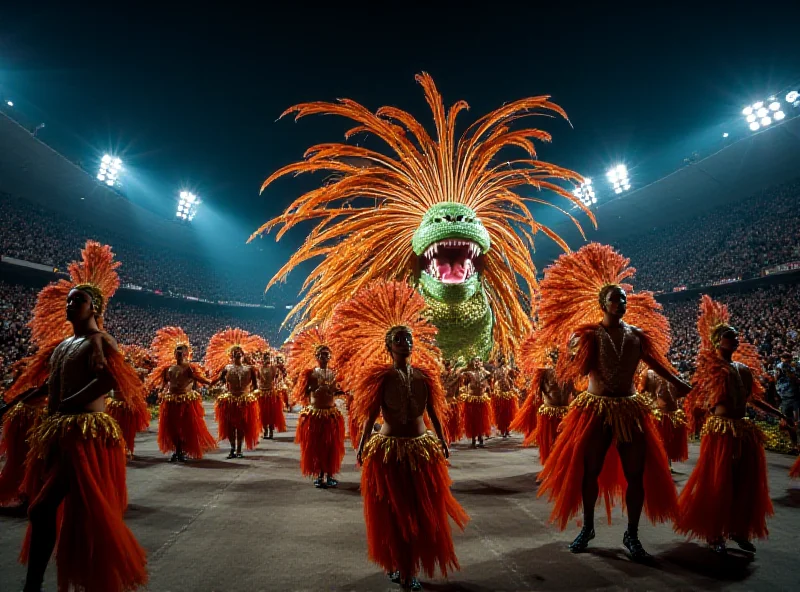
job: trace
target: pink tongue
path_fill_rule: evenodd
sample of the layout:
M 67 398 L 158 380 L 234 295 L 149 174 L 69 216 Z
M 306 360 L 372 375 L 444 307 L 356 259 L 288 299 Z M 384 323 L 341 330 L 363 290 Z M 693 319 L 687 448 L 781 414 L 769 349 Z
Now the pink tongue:
M 466 274 L 466 270 L 464 266 L 464 261 L 458 261 L 451 265 L 448 261 L 441 262 L 437 259 L 436 264 L 440 279 L 444 283 L 461 283 L 465 280 Z

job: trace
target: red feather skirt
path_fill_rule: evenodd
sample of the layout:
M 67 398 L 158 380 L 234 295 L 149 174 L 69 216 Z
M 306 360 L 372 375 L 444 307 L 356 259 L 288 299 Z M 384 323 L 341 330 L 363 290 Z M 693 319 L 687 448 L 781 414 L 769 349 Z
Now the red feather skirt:
M 792 478 L 800 478 L 800 457 L 798 457 L 791 468 L 789 474 L 791 479 Z
M 652 413 L 660 436 L 670 461 L 677 461 L 682 462 L 688 460 L 688 427 L 685 412 L 680 409 L 670 412 L 654 409 Z
M 302 410 L 299 417 L 295 440 L 300 445 L 301 451 L 301 471 L 304 476 L 317 476 L 321 474 L 334 475 L 340 472 L 341 466 L 345 453 L 345 430 L 344 417 L 336 407 L 325 409 L 320 409 L 308 406 Z
M 262 430 L 266 430 L 272 425 L 275 432 L 287 432 L 286 420 L 284 413 L 284 403 L 279 392 L 274 391 L 270 393 L 259 392 L 258 397 L 259 412 L 262 426 Z
M 552 450 L 558 435 L 559 427 L 569 408 L 568 406 L 553 406 L 542 404 L 538 411 L 539 416 L 535 439 L 539 446 L 540 462 L 544 466 Z
M 464 418 L 461 404 L 457 398 L 449 399 L 444 422 L 444 430 L 449 445 L 460 440 L 464 435 Z
M 510 427 L 519 409 L 517 394 L 513 391 L 502 392 L 496 390 L 491 398 L 492 411 L 496 428 L 502 434 L 510 431 Z
M 38 493 L 31 502 L 29 513 L 35 513 L 38 504 L 45 502 L 52 488 L 59 487 L 66 477 L 69 484 L 66 496 L 59 509 L 57 524 L 58 532 L 55 554 L 59 590 L 101 590 L 105 592 L 121 592 L 135 589 L 147 584 L 146 554 L 124 522 L 123 515 L 127 502 L 125 447 L 118 424 L 107 413 L 85 413 L 74 415 L 54 414 L 43 421 L 32 437 L 26 481 L 38 481 Z M 29 555 L 31 529 L 30 524 L 19 560 L 26 564 Z M 48 458 L 57 460 L 47 465 Z
M 532 391 L 526 398 L 522 406 L 519 410 L 510 426 L 510 430 L 524 434 L 523 447 L 530 447 L 536 445 L 536 433 L 538 418 L 538 409 Z
M 196 391 L 183 394 L 169 394 L 162 396 L 159 413 L 158 445 L 161 452 L 168 453 L 176 451 L 178 447 L 191 458 L 200 459 L 207 453 L 217 449 L 217 442 L 208 429 L 204 416 L 204 410 L 201 396 Z
M 748 538 L 767 538 L 766 518 L 774 514 L 773 507 L 769 494 L 763 434 L 750 419 L 732 419 L 712 415 L 706 421 L 703 427 L 698 461 L 679 498 L 679 514 L 675 528 L 677 532 L 710 541 L 733 536 Z
M 476 438 L 482 436 L 490 436 L 492 422 L 490 398 L 487 396 L 482 396 L 462 395 L 462 405 L 464 424 L 464 435 L 469 439 Z
M 460 569 L 451 534 L 450 517 L 462 531 L 470 518 L 452 495 L 446 459 L 436 438 L 429 434 L 413 438 L 397 438 L 378 434 L 372 436 L 365 447 L 361 481 L 369 558 L 388 572 L 399 571 L 404 580 L 423 572 L 429 577 L 433 577 L 437 567 L 444 577 L 450 571 Z
M 634 431 L 641 433 L 644 439 L 645 453 L 644 485 L 645 493 L 644 512 L 653 523 L 663 522 L 673 519 L 677 511 L 677 492 L 671 477 L 667 456 L 647 407 L 636 397 L 603 397 L 584 392 L 575 398 L 561 424 L 559 435 L 539 476 L 541 483 L 538 496 L 546 495 L 553 504 L 550 520 L 563 530 L 582 509 L 582 484 L 586 451 L 591 446 L 595 446 L 597 434 L 606 428 L 612 430 L 613 440 L 606 454 L 604 464 L 598 481 L 600 492 L 598 502 L 605 501 L 607 517 L 611 523 L 611 511 L 615 504 L 624 505 L 624 493 L 627 485 L 616 443 L 632 441 Z
M 217 398 L 215 405 L 215 415 L 218 426 L 218 441 L 226 440 L 234 440 L 237 432 L 241 433 L 247 449 L 252 450 L 256 448 L 261 432 L 261 426 L 257 398 L 251 393 L 236 396 L 226 393 Z
M 44 412 L 43 407 L 19 403 L 9 411 L 3 419 L 0 437 L 0 457 L 5 457 L 5 463 L 0 471 L 0 506 L 18 502 L 23 491 L 23 482 L 25 475 L 25 461 L 29 450 L 28 437 L 30 430 L 35 429 L 41 422 Z
M 112 417 L 117 423 L 121 431 L 125 446 L 130 453 L 133 454 L 135 445 L 135 437 L 137 433 L 147 430 L 151 420 L 151 416 L 149 411 L 144 403 L 134 406 L 123 401 L 108 397 L 106 400 L 106 413 Z

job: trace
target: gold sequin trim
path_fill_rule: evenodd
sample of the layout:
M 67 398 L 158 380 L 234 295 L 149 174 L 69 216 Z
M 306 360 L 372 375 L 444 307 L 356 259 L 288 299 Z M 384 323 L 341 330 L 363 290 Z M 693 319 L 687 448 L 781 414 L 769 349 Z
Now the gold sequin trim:
M 165 403 L 178 403 L 180 404 L 193 402 L 202 398 L 200 394 L 196 391 L 191 391 L 187 393 L 182 393 L 174 394 L 168 393 L 161 396 L 161 401 Z
M 93 439 L 104 439 L 108 445 L 121 445 L 122 435 L 118 424 L 111 416 L 104 412 L 96 412 L 76 414 L 62 414 L 57 412 L 44 418 L 42 422 L 33 432 L 30 437 L 31 448 L 39 458 L 45 458 L 53 446 L 57 441 L 67 437 L 79 437 L 84 440 Z
M 748 418 L 734 419 L 720 416 L 712 415 L 705 422 L 701 432 L 701 437 L 710 434 L 716 434 L 720 435 L 730 433 L 737 438 L 743 437 L 750 434 L 759 439 L 763 437 L 762 432 L 754 422 Z
M 625 397 L 614 397 L 600 396 L 584 391 L 575 398 L 570 405 L 570 408 L 577 408 L 600 416 L 606 425 L 611 427 L 615 439 L 619 442 L 632 442 L 634 431 L 643 432 L 643 423 L 649 410 L 637 395 Z
M 342 413 L 336 407 L 326 408 L 325 409 L 308 406 L 300 411 L 300 416 L 312 416 L 318 419 L 323 419 L 338 418 Z
M 559 418 L 563 418 L 569 410 L 569 406 L 555 406 L 544 404 L 542 404 L 538 410 L 539 415 L 543 415 L 551 417 Z
M 17 404 L 8 412 L 3 421 L 11 423 L 19 418 L 23 418 L 26 420 L 34 420 L 39 417 L 44 415 L 45 411 L 45 407 L 31 405 L 21 402 Z
M 274 390 L 271 391 L 258 389 L 253 392 L 256 397 L 263 398 L 274 397 L 279 396 L 279 393 Z
M 509 399 L 518 398 L 518 393 L 514 390 L 505 390 L 507 391 L 502 390 L 497 387 L 493 388 L 493 396 L 498 398 L 505 399 Z
M 366 444 L 363 455 L 364 461 L 375 455 L 382 454 L 380 460 L 384 463 L 408 463 L 414 471 L 418 470 L 422 464 L 430 463 L 432 461 L 444 461 L 444 455 L 439 442 L 429 431 L 420 436 L 411 438 L 387 436 L 380 434 L 373 435 Z
M 234 395 L 228 392 L 226 392 L 217 398 L 217 403 L 233 404 L 241 406 L 251 404 L 258 401 L 257 400 L 256 396 L 251 393 L 248 393 L 240 395 Z
M 462 394 L 460 396 L 460 400 L 465 403 L 474 404 L 490 404 L 490 398 L 488 395 L 474 396 L 475 395 Z
M 113 397 L 108 397 L 105 399 L 106 407 L 109 408 L 119 408 L 124 409 L 129 406 L 124 401 L 112 398 Z
M 685 413 L 681 408 L 674 411 L 666 411 L 659 409 L 653 409 L 652 413 L 655 419 L 660 422 L 665 417 L 669 419 L 672 423 L 673 427 L 679 427 L 687 425 L 687 419 Z

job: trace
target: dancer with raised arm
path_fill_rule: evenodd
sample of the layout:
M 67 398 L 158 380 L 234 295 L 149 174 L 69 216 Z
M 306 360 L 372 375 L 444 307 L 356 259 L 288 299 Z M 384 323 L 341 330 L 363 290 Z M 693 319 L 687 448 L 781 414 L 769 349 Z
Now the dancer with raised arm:
M 156 389 L 160 391 L 158 442 L 159 449 L 166 454 L 173 453 L 169 462 L 186 462 L 187 458 L 201 459 L 205 454 L 217 449 L 217 442 L 208 429 L 201 395 L 196 390 L 197 384 L 209 385 L 210 381 L 206 378 L 200 365 L 192 362 L 192 349 L 188 337 L 181 328 L 169 326 L 158 330 L 151 345 L 152 356 L 156 361 L 157 366 L 151 374 L 147 383 L 149 390 Z
M 635 395 L 634 380 L 639 363 L 643 362 L 677 387 L 679 393 L 686 393 L 691 388 L 674 374 L 666 357 L 670 344 L 669 327 L 651 293 L 632 293 L 632 286 L 622 282 L 634 274 L 628 260 L 608 246 L 591 243 L 574 253 L 563 255 L 545 273 L 539 317 L 544 339 L 575 355 L 558 358 L 557 379 L 566 384 L 588 374 L 589 388 L 576 396 L 562 422 L 561 431 L 541 473 L 539 495 L 546 495 L 553 504 L 551 520 L 563 529 L 571 518 L 583 509 L 583 528 L 570 546 L 571 552 L 583 552 L 594 537 L 594 509 L 599 494 L 605 499 L 609 521 L 611 507 L 624 491 L 629 523 L 622 541 L 633 559 L 639 561 L 649 558 L 639 539 L 638 528 L 642 508 L 654 523 L 673 519 L 677 509 L 677 493 L 671 477 L 666 453 L 650 416 L 650 409 Z M 623 321 L 623 316 L 636 325 Z
M 422 318 L 425 302 L 410 285 L 400 282 L 373 282 L 338 307 L 331 324 L 332 346 L 343 361 L 346 388 L 353 391 L 355 413 L 364 421 L 357 459 L 362 465 L 361 492 L 363 497 L 369 557 L 389 574 L 390 578 L 405 590 L 421 590 L 418 573 L 432 577 L 437 569 L 444 575 L 459 567 L 453 543 L 449 518 L 463 529 L 469 518 L 451 494 L 447 466 L 448 448 L 439 418 L 446 405 L 440 378 L 439 350 L 434 344 L 436 329 Z M 380 413 L 384 417 L 380 433 L 373 433 L 372 426 Z M 435 433 L 427 431 L 423 417 L 427 413 Z

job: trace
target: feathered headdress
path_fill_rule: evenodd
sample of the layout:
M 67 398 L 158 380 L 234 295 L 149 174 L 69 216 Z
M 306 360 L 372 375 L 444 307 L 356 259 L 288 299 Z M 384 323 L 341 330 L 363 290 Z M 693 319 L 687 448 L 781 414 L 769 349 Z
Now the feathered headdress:
M 39 292 L 30 323 L 32 341 L 37 344 L 45 343 L 57 335 L 64 339 L 72 334 L 71 326 L 66 319 L 64 309 L 67 296 L 72 289 L 79 289 L 88 293 L 91 297 L 94 310 L 97 318 L 98 325 L 102 330 L 102 318 L 109 300 L 115 293 L 120 284 L 117 269 L 121 262 L 115 261 L 111 247 L 89 239 L 81 252 L 82 261 L 70 263 L 68 267 L 70 279 L 62 279 L 48 285 Z
M 164 387 L 165 371 L 175 363 L 175 351 L 178 346 L 183 346 L 187 347 L 186 361 L 191 362 L 192 350 L 189 338 L 181 327 L 168 326 L 162 328 L 157 331 L 150 347 L 150 354 L 155 361 L 157 367 L 149 374 L 147 385 L 149 389 Z M 196 375 L 204 376 L 204 372 L 200 364 L 190 363 Z
M 728 375 L 730 371 L 728 365 L 716 352 L 722 335 L 733 327 L 730 323 L 730 316 L 727 306 L 713 300 L 709 295 L 702 295 L 700 303 L 697 328 L 701 341 L 701 347 L 697 357 L 696 369 L 692 379 L 692 390 L 687 397 L 684 406 L 692 428 L 694 423 L 693 409 L 697 408 L 710 410 L 725 397 Z M 760 382 L 765 373 L 761 358 L 756 348 L 751 344 L 740 339 L 739 347 L 732 357 L 733 361 L 741 363 L 749 367 L 753 377 L 752 398 L 763 399 L 764 389 Z
M 353 392 L 354 399 L 350 409 L 359 426 L 380 406 L 380 387 L 385 374 L 393 368 L 388 350 L 392 335 L 401 328 L 411 332 L 414 342 L 411 364 L 429 379 L 430 397 L 440 418 L 444 409 L 444 393 L 440 382 L 441 353 L 435 343 L 436 329 L 423 315 L 426 305 L 421 295 L 405 282 L 373 282 L 336 307 L 330 326 L 331 345 L 339 365 L 339 376 L 345 390 Z
M 268 342 L 259 336 L 238 328 L 227 328 L 212 336 L 207 347 L 204 366 L 210 376 L 216 376 L 231 360 L 231 352 L 237 347 L 242 349 L 244 355 L 250 355 L 258 351 L 266 351 L 269 347 Z
M 131 345 L 122 345 L 120 346 L 126 358 L 137 368 L 143 368 L 148 365 L 150 358 L 150 354 L 147 349 L 138 345 L 133 344 Z
M 544 95 L 510 102 L 478 119 L 457 139 L 455 132 L 455 117 L 469 106 L 461 100 L 447 110 L 431 77 L 426 72 L 417 76 L 433 114 L 436 132 L 435 139 L 410 113 L 394 107 L 383 107 L 373 113 L 352 100 L 303 103 L 287 109 L 282 116 L 294 113 L 297 119 L 315 114 L 339 115 L 357 123 L 344 137 L 369 133 L 387 145 L 393 155 L 342 143 L 320 143 L 307 150 L 303 161 L 287 165 L 269 176 L 262 186 L 262 191 L 281 176 L 321 171 L 333 172 L 336 179 L 298 197 L 283 214 L 262 225 L 250 239 L 279 227 L 276 240 L 298 224 L 314 220 L 317 224 L 301 247 L 269 282 L 267 290 L 305 260 L 324 257 L 304 282 L 304 295 L 286 318 L 303 313 L 307 324 L 316 324 L 329 316 L 336 304 L 374 280 L 404 280 L 417 274 L 417 257 L 411 247 L 413 235 L 431 206 L 448 202 L 466 205 L 478 215 L 489 235 L 492 247 L 483 256 L 484 288 L 495 315 L 494 340 L 502 350 L 509 351 L 531 326 L 523 304 L 536 285 L 535 270 L 531 255 L 535 233 L 542 231 L 567 251 L 567 245 L 557 234 L 534 219 L 527 205 L 541 204 L 559 209 L 581 229 L 574 216 L 541 197 L 525 197 L 516 192 L 525 186 L 557 193 L 595 219 L 577 197 L 554 181 L 580 182 L 581 177 L 573 171 L 537 160 L 534 140 L 550 141 L 550 134 L 535 128 L 512 130 L 510 123 L 534 115 L 567 114 Z M 523 150 L 525 158 L 496 162 L 499 151 L 512 146 Z M 520 286 L 518 276 L 529 286 L 527 295 Z
M 599 324 L 605 314 L 601 307 L 602 296 L 612 287 L 619 286 L 627 292 L 627 310 L 624 318 L 625 322 L 638 327 L 648 336 L 653 352 L 666 367 L 670 367 L 667 357 L 671 341 L 670 327 L 666 317 L 661 313 L 662 307 L 649 292 L 633 293 L 633 286 L 625 281 L 635 275 L 635 269 L 629 266 L 630 260 L 617 252 L 610 246 L 597 243 L 590 243 L 575 252 L 561 255 L 554 264 L 545 270 L 544 278 L 540 284 L 541 300 L 539 309 L 540 335 L 541 342 L 554 344 L 563 352 L 568 352 L 570 339 L 575 332 L 583 326 Z M 565 367 L 568 356 L 561 356 L 560 369 Z M 569 362 L 570 367 L 578 366 Z
M 67 296 L 72 289 L 81 289 L 91 296 L 98 326 L 102 331 L 102 316 L 109 300 L 114 294 L 119 286 L 119 279 L 116 270 L 121 264 L 114 257 L 111 247 L 89 239 L 81 253 L 82 261 L 70 263 L 68 267 L 70 279 L 61 279 L 46 286 L 39 292 L 29 325 L 31 329 L 31 341 L 37 351 L 20 362 L 21 371 L 16 381 L 5 394 L 8 401 L 32 388 L 40 387 L 46 381 L 49 371 L 48 362 L 57 345 L 72 335 L 72 327 L 66 318 L 65 307 Z

